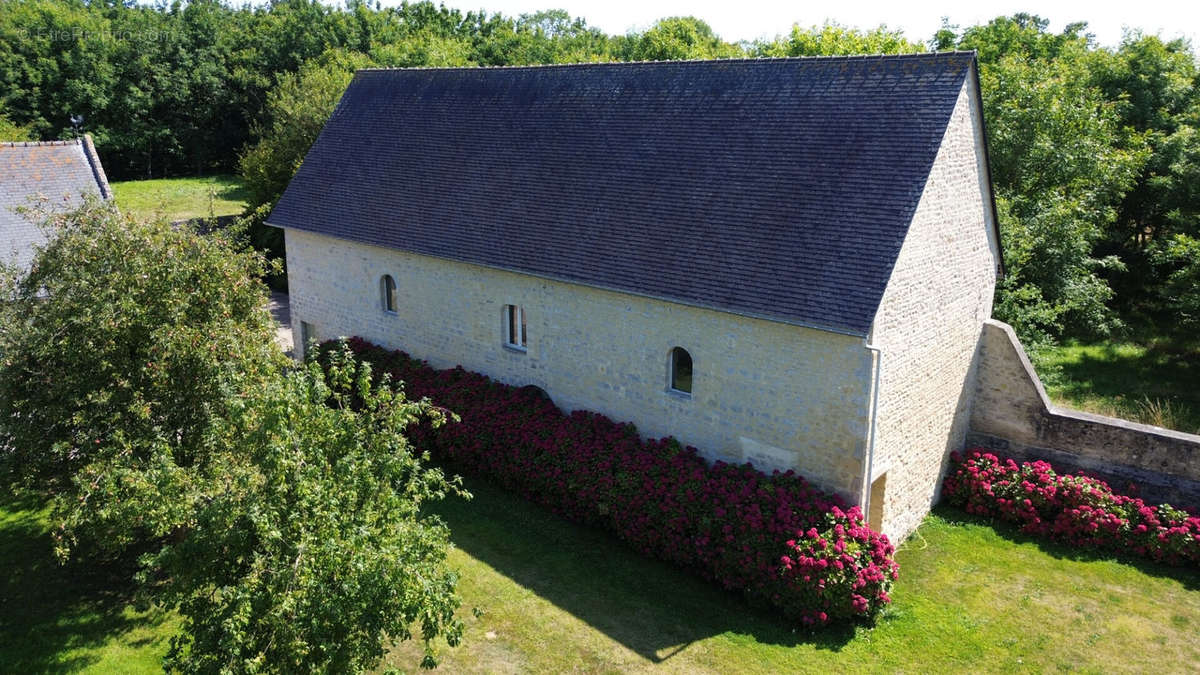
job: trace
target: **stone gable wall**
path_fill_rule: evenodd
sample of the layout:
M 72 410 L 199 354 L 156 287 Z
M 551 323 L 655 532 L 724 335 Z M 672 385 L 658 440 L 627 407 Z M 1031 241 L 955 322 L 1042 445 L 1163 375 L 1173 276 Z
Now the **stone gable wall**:
M 674 435 L 712 459 L 753 463 L 764 470 L 794 468 L 824 487 L 858 501 L 863 473 L 874 362 L 861 338 L 703 309 L 362 244 L 289 229 L 286 236 L 292 320 L 299 353 L 302 324 L 308 324 L 319 339 L 353 335 L 408 352 L 442 368 L 460 365 L 511 384 L 541 386 L 562 409 L 591 409 L 622 421 L 633 421 L 646 436 Z M 668 392 L 668 352 L 677 345 L 689 350 L 695 364 L 691 398 Z M 522 305 L 527 313 L 528 349 L 524 354 L 503 346 L 503 309 L 506 304 Z M 381 276 L 392 274 L 398 287 L 398 313 L 384 313 L 381 298 Z
M 896 541 L 908 535 L 921 521 L 939 495 L 941 477 L 949 451 L 962 448 L 968 426 L 977 347 L 983 321 L 990 318 L 998 258 L 987 185 L 980 109 L 970 77 L 963 87 L 929 179 L 875 319 L 870 343 L 880 351 L 880 375 L 874 457 L 868 483 L 876 485 L 872 498 L 873 523 Z

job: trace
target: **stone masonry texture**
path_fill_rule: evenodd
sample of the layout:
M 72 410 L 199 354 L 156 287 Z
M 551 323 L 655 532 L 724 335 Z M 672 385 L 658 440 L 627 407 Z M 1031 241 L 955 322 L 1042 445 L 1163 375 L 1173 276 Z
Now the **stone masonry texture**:
M 310 326 L 318 339 L 356 335 L 388 347 L 402 349 L 440 369 L 460 365 L 513 385 L 537 385 L 565 410 L 588 409 L 635 424 L 645 436 L 673 435 L 710 458 L 734 462 L 750 461 L 763 470 L 793 468 L 822 487 L 858 502 L 861 496 L 874 361 L 861 338 L 699 308 L 373 246 L 295 230 L 285 230 L 291 309 L 299 353 L 301 322 Z M 668 391 L 669 352 L 679 345 L 694 358 L 693 389 L 690 397 Z M 528 342 L 525 353 L 504 346 L 504 305 L 520 305 L 526 311 Z M 396 314 L 383 311 L 380 280 L 387 273 L 396 280 L 399 301 Z
M 1127 481 L 1138 484 L 1145 499 L 1181 505 L 1200 505 L 1200 436 L 1062 408 L 1051 404 L 1011 327 L 999 321 L 987 321 L 981 339 L 981 356 L 968 442 L 1020 460 L 1046 460 L 1062 471 L 1083 470 L 1101 475 L 1121 491 Z
M 948 452 L 963 447 L 970 417 L 981 327 L 990 314 L 999 256 L 986 177 L 981 114 L 972 73 L 962 84 L 949 122 L 867 338 L 745 316 L 386 247 L 285 227 L 293 322 L 300 352 L 300 332 L 307 329 L 319 339 L 354 335 L 407 352 L 442 368 L 460 365 L 514 385 L 537 385 L 563 409 L 590 409 L 633 424 L 646 436 L 673 435 L 711 459 L 752 463 L 761 470 L 792 469 L 855 503 L 866 506 L 872 482 L 886 475 L 870 507 L 875 526 L 897 541 L 916 528 L 936 498 Z M 693 393 L 687 397 L 668 390 L 669 353 L 675 346 L 688 350 L 694 362 Z M 528 322 L 528 350 L 519 352 L 503 345 L 504 305 L 522 305 Z M 399 311 L 384 312 L 380 281 L 385 273 L 396 279 Z
M 880 377 L 873 467 L 868 485 L 886 473 L 883 506 L 871 505 L 882 517 L 882 530 L 896 541 L 913 531 L 939 496 L 940 478 L 950 451 L 962 448 L 969 421 L 977 348 L 982 322 L 990 316 L 998 259 L 984 163 L 981 115 L 973 81 L 963 87 L 924 192 L 876 316 L 871 341 L 880 351 Z

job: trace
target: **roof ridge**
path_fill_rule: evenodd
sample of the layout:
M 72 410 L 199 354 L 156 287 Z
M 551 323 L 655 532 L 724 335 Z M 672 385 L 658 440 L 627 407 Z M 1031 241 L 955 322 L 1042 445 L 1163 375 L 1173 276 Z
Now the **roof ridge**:
M 608 66 L 612 67 L 657 64 L 759 63 L 764 62 L 787 62 L 884 59 L 943 58 L 958 56 L 977 56 L 977 50 L 942 50 L 942 51 L 889 54 L 883 53 L 843 55 L 817 55 L 770 57 L 727 57 L 707 59 L 651 60 L 623 61 L 594 61 L 562 63 L 491 65 L 457 66 L 420 66 L 359 68 L 355 72 L 437 71 L 490 70 L 510 70 L 566 68 L 594 66 Z
M 0 141 L 0 147 L 31 147 L 54 146 L 82 145 L 82 138 L 71 139 L 44 141 Z

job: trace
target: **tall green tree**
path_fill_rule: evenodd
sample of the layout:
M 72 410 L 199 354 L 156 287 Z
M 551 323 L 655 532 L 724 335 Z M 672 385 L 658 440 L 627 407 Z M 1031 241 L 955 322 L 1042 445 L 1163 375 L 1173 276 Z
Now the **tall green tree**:
M 612 44 L 608 36 L 598 29 L 590 26 L 581 18 L 573 18 L 564 10 L 546 10 L 520 16 L 516 23 L 517 32 L 525 38 L 517 61 L 523 63 L 574 63 L 612 60 Z
M 71 136 L 83 125 L 94 132 L 98 140 L 105 138 L 108 132 L 106 125 L 97 123 L 110 103 L 114 77 L 110 23 L 101 13 L 77 0 L 54 2 L 47 0 L 18 0 L 4 3 L 0 16 L 0 80 L 4 85 L 0 90 L 0 107 L 6 109 L 12 121 L 29 127 L 40 138 L 60 138 Z
M 1160 333 L 1174 338 L 1174 346 L 1180 351 L 1200 351 L 1200 238 L 1182 234 L 1177 234 L 1172 237 L 1158 240 L 1152 251 L 1152 262 L 1164 277 L 1163 282 L 1150 290 L 1156 297 L 1150 298 L 1158 307 L 1166 309 L 1170 314 L 1165 326 L 1160 327 Z
M 173 639 L 165 664 L 168 670 L 187 672 L 356 672 L 376 666 L 390 643 L 413 638 L 414 628 L 426 644 L 425 666 L 437 665 L 432 640 L 440 636 L 456 647 L 464 629 L 457 617 L 456 574 L 445 566 L 449 532 L 440 519 L 420 514 L 423 503 L 461 491 L 438 470 L 426 468 L 403 436 L 404 427 L 430 417 L 435 425 L 443 422 L 441 414 L 427 402 L 411 402 L 386 379 L 374 385 L 369 366 L 358 366 L 347 348 L 333 352 L 328 376 L 313 359 L 303 368 L 271 381 L 233 409 L 222 432 L 225 451 L 206 470 L 212 477 L 197 503 L 190 532 L 147 558 L 148 574 L 163 578 L 155 595 L 167 607 L 178 607 L 185 618 L 181 634 Z
M 693 16 L 662 18 L 641 34 L 631 36 L 624 48 L 616 55 L 623 60 L 669 60 L 725 58 L 741 55 L 741 50 L 736 46 L 721 40 L 707 23 Z
M 924 51 L 924 45 L 908 41 L 900 30 L 890 30 L 884 26 L 868 30 L 861 30 L 832 23 L 806 28 L 794 24 L 788 36 L 781 36 L 772 41 L 755 43 L 754 49 L 755 55 L 770 57 L 911 53 Z
M 60 490 L 92 471 L 99 480 L 104 464 L 114 461 L 134 463 L 149 470 L 165 461 L 186 467 L 209 451 L 214 425 L 229 397 L 245 395 L 282 367 L 282 357 L 272 343 L 274 327 L 265 307 L 265 290 L 249 280 L 263 273 L 266 264 L 258 254 L 233 245 L 222 235 L 207 238 L 166 223 L 138 223 L 120 214 L 110 202 L 98 202 L 74 212 L 50 214 L 43 225 L 50 240 L 36 255 L 29 271 L 7 269 L 0 292 L 8 301 L 0 306 L 0 427 L 13 443 L 0 457 L 0 470 L 11 479 Z M 167 443 L 152 453 L 146 444 L 162 439 Z M 88 481 L 82 481 L 80 494 L 86 501 Z
M 241 156 L 239 165 L 249 196 L 252 209 L 262 205 L 273 205 L 281 195 L 342 96 L 357 67 L 366 67 L 372 63 L 366 56 L 343 52 L 329 52 L 320 60 L 311 62 L 298 72 L 282 74 L 277 86 L 270 92 L 265 110 L 267 122 L 255 131 L 261 139 Z
M 433 665 L 432 639 L 460 640 L 454 574 L 444 566 L 449 536 L 442 522 L 421 514 L 422 503 L 461 491 L 408 447 L 403 431 L 419 419 L 444 420 L 427 402 L 410 402 L 385 378 L 379 383 L 346 352 L 334 355 L 328 375 L 315 362 L 293 371 L 277 345 L 260 275 L 265 261 L 226 233 L 206 236 L 164 223 L 138 223 L 123 217 L 108 204 L 93 202 L 76 211 L 54 215 L 48 222 L 52 237 L 27 272 L 5 267 L 0 277 L 0 439 L 0 465 L 6 489 L 17 483 L 51 497 L 59 555 L 142 553 L 140 578 L 151 601 L 180 612 L 184 620 L 165 663 L 169 669 L 187 672 L 345 672 L 373 668 L 389 641 L 413 638 L 414 625 L 427 645 L 426 665 Z
M 1140 137 L 1121 125 L 1117 105 L 1092 83 L 1089 62 L 1091 44 L 1083 24 L 1071 24 L 1060 34 L 1048 33 L 1045 19 L 1021 14 L 966 29 L 956 46 L 979 50 L 985 119 L 988 124 L 991 167 L 998 200 L 1007 273 L 996 294 L 996 316 L 1011 323 L 1033 348 L 1068 335 L 1091 337 L 1107 335 L 1122 325 L 1110 305 L 1113 295 L 1107 275 L 1123 265 L 1119 257 L 1099 254 L 1097 247 L 1107 228 L 1117 221 L 1119 206 L 1148 156 Z
M 1148 158 L 1120 205 L 1118 218 L 1107 228 L 1101 248 L 1105 253 L 1122 258 L 1126 270 L 1111 276 L 1118 293 L 1118 308 L 1131 320 L 1157 332 L 1170 333 L 1181 325 L 1171 319 L 1177 308 L 1172 295 L 1161 293 L 1168 279 L 1180 269 L 1180 249 L 1179 237 L 1200 238 L 1200 70 L 1190 46 L 1183 40 L 1167 41 L 1135 32 L 1127 35 L 1118 50 L 1097 52 L 1092 59 L 1092 81 L 1116 104 L 1122 124 L 1136 132 L 1149 151 Z

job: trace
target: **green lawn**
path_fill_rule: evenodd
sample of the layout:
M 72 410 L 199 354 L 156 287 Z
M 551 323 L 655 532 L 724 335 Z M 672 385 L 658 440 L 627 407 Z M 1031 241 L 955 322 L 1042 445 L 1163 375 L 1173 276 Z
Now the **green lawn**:
M 685 573 L 632 554 L 604 533 L 579 528 L 475 481 L 473 503 L 447 503 L 439 507 L 458 545 L 451 562 L 462 571 L 464 610 L 479 607 L 482 617 L 463 611 L 468 628 L 462 647 L 443 650 L 445 669 L 451 672 L 567 671 L 608 672 L 659 670 L 674 672 L 977 672 L 982 671 L 1185 672 L 1200 662 L 1200 574 L 1083 556 L 984 525 L 950 509 L 931 515 L 898 555 L 902 570 L 891 607 L 876 627 L 836 628 L 813 635 L 802 634 L 765 613 L 749 610 L 739 599 Z M 405 643 L 390 655 L 388 665 L 410 671 L 419 658 L 418 646 Z
M 1118 417 L 1193 433 L 1200 432 L 1200 353 L 1174 353 L 1129 343 L 1107 343 L 1091 345 L 1068 344 L 1049 349 L 1044 361 L 1059 372 L 1046 379 L 1047 393 L 1056 403 L 1089 412 Z
M 246 194 L 239 179 L 233 175 L 117 182 L 111 184 L 118 207 L 123 211 L 140 219 L 164 217 L 172 221 L 227 215 L 239 214 L 246 208 Z
M 801 632 L 693 576 L 635 555 L 604 533 L 575 526 L 511 496 L 473 481 L 474 501 L 442 503 L 438 510 L 451 527 L 456 545 L 450 560 L 460 571 L 466 639 L 458 649 L 442 648 L 443 672 L 894 672 L 1067 671 L 1090 672 L 1189 672 L 1200 662 L 1200 574 L 1079 555 L 979 523 L 951 510 L 936 511 L 900 551 L 901 577 L 893 593 L 895 602 L 874 628 L 836 628 L 812 635 Z M 0 613 L 0 662 L 15 672 L 53 671 L 138 672 L 154 670 L 178 619 L 161 613 L 135 611 L 118 583 L 53 566 L 43 519 L 24 505 L 0 506 L 0 557 L 10 576 Z M 386 666 L 415 673 L 420 654 L 419 644 L 403 643 L 388 655 Z
M 54 558 L 44 510 L 29 503 L 0 501 L 0 631 L 0 673 L 57 673 L 87 670 L 99 673 L 161 673 L 160 661 L 167 648 L 170 634 L 178 624 L 177 617 L 152 609 L 139 610 L 133 601 L 130 567 L 73 565 L 62 567 Z

